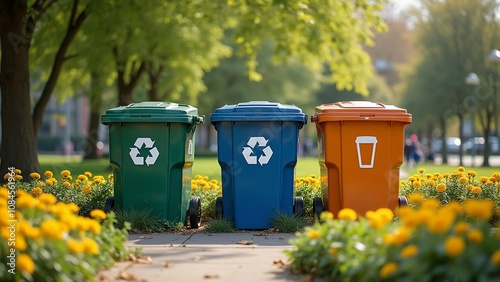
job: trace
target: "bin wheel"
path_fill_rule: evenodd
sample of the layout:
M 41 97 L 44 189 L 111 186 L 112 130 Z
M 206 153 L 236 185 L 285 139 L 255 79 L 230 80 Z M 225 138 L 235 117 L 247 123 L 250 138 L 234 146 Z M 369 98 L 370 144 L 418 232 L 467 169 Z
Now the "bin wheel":
M 223 218 L 223 198 L 219 196 L 219 197 L 216 198 L 215 207 L 215 217 L 216 219 L 220 219 Z
M 398 202 L 400 207 L 408 206 L 408 201 L 406 197 L 404 196 L 399 196 L 398 198 Z
M 296 196 L 298 197 L 294 197 L 294 201 L 293 210 L 294 215 L 298 217 L 303 217 L 304 215 L 304 204 L 303 197 L 301 196 Z
M 114 207 L 114 198 L 113 196 L 109 196 L 106 200 L 104 206 L 104 212 L 107 213 L 111 212 Z
M 323 211 L 324 210 L 323 205 L 322 199 L 318 197 L 315 197 L 313 200 L 313 216 L 319 219 L 320 215 Z
M 192 197 L 189 204 L 189 217 L 190 227 L 193 229 L 198 229 L 201 224 L 201 202 L 200 198 L 196 196 L 197 197 Z

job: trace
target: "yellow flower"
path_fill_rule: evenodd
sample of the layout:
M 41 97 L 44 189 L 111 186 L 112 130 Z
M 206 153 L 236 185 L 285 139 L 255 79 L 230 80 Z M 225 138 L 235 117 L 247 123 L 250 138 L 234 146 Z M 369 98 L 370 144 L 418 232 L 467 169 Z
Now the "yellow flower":
M 441 212 L 436 216 L 432 217 L 428 220 L 427 227 L 430 233 L 441 234 L 449 230 L 453 223 L 456 215 L 449 211 L 446 212 Z
M 388 223 L 392 221 L 394 218 L 394 214 L 392 210 L 387 208 L 378 208 L 376 211 L 377 214 L 381 217 L 384 222 L 384 223 Z
M 446 239 L 444 244 L 445 252 L 449 257 L 456 257 L 460 255 L 463 251 L 465 248 L 465 243 L 463 239 L 463 238 L 456 236 L 451 236 Z
M 41 178 L 40 174 L 35 172 L 31 172 L 33 173 L 30 173 L 30 177 L 35 180 L 37 180 Z
M 465 202 L 465 211 L 468 216 L 479 219 L 485 220 L 489 220 L 491 217 L 493 213 L 492 208 L 493 210 L 494 202 L 486 200 L 478 200 L 470 199 Z
M 85 174 L 84 175 L 88 177 L 88 178 L 92 177 L 92 173 L 87 171 L 83 173 Z
M 400 254 L 403 259 L 406 259 L 416 255 L 419 251 L 419 248 L 415 245 L 409 245 L 402 249 Z
M 421 174 L 425 172 L 425 169 L 421 168 L 419 168 L 418 170 L 418 174 L 419 173 Z
M 27 247 L 27 243 L 24 237 L 20 234 L 18 234 L 15 239 L 15 244 L 14 248 L 18 251 L 24 251 Z
M 416 181 L 416 178 L 414 176 L 410 176 L 408 179 L 409 183 L 410 182 Z
M 474 186 L 472 184 L 468 184 L 466 187 L 466 188 L 468 191 L 472 191 L 472 190 Z
M 379 275 L 381 278 L 385 278 L 389 276 L 389 275 L 397 270 L 398 266 L 396 263 L 390 262 L 385 264 L 384 264 L 381 269 L 379 273 Z
M 64 178 L 66 178 L 71 175 L 70 171 L 68 170 L 65 170 L 61 171 L 61 176 Z
M 492 255 L 490 260 L 492 264 L 496 265 L 500 265 L 500 249 L 498 250 L 496 250 Z
M 86 194 L 87 194 L 91 193 L 91 189 L 90 186 L 85 186 L 84 190 L 83 188 L 83 193 Z
M 428 198 L 430 199 L 426 199 L 422 204 L 422 209 L 429 209 L 433 210 L 438 208 L 439 206 L 440 208 L 440 204 L 439 200 L 438 200 L 434 198 Z
M 413 184 L 412 184 L 415 189 L 419 189 L 422 185 L 420 181 L 414 181 Z
M 26 196 L 23 196 L 18 198 L 16 202 L 16 206 L 20 208 L 24 207 L 27 208 L 32 208 L 36 206 L 38 202 L 38 200 L 34 198 L 30 195 Z
M 49 238 L 60 239 L 64 238 L 63 237 L 63 228 L 59 222 L 57 220 L 53 219 L 45 219 L 40 225 L 41 230 L 43 235 Z
M 80 174 L 78 177 L 78 180 L 85 182 L 88 181 L 88 177 L 85 175 Z
M 50 186 L 54 184 L 51 179 L 49 179 L 45 181 L 46 184 Z
M 437 192 L 443 193 L 442 192 L 446 191 L 446 185 L 443 183 L 441 183 L 437 185 L 436 188 Z
M 92 218 L 97 219 L 103 220 L 106 219 L 107 216 L 105 212 L 99 209 L 96 209 L 92 210 L 90 214 Z
M 425 198 L 423 194 L 417 193 L 413 193 L 408 196 L 408 201 L 410 201 L 412 203 L 419 204 L 423 202 Z
M 94 234 L 99 234 L 101 231 L 101 227 L 100 223 L 95 220 L 89 219 L 88 218 L 88 222 L 89 230 Z
M 467 183 L 468 179 L 467 177 L 460 177 L 459 182 L 463 184 Z
M 431 179 L 427 181 L 427 184 L 433 187 L 434 186 L 436 185 L 435 181 Z
M 477 229 L 472 229 L 468 234 L 467 236 L 470 241 L 476 243 L 480 243 L 483 239 L 483 234 L 481 230 Z
M 333 247 L 328 250 L 328 251 L 330 255 L 336 255 L 340 250 L 339 248 Z
M 75 203 L 68 203 L 70 204 L 66 204 L 66 206 L 68 209 L 70 211 L 74 213 L 77 213 L 79 210 L 78 204 L 77 206 Z
M 455 233 L 460 234 L 466 233 L 469 228 L 469 223 L 468 223 L 464 221 L 461 221 L 456 224 L 454 229 Z
M 340 219 L 347 220 L 355 221 L 357 218 L 357 214 L 354 210 L 347 208 L 343 208 L 345 209 L 340 210 L 338 214 L 338 218 Z
M 474 177 L 477 176 L 477 172 L 473 171 L 468 171 L 467 173 L 470 177 Z
M 72 238 L 70 238 L 66 243 L 69 249 L 74 253 L 82 253 L 85 249 L 83 244 L 76 240 Z
M 382 216 L 382 215 L 376 213 L 372 211 L 368 211 L 365 216 L 369 219 L 369 223 L 372 228 L 376 229 L 380 229 L 384 227 L 385 226 L 385 222 Z
M 306 235 L 309 239 L 313 239 L 313 240 L 317 239 L 321 237 L 321 234 L 319 230 L 309 230 Z
M 320 214 L 320 219 L 322 220 L 333 219 L 334 217 L 333 213 L 332 213 L 328 211 L 325 211 Z
M 472 192 L 475 194 L 479 194 L 483 191 L 482 190 L 480 187 L 476 186 L 475 185 L 472 189 Z
M 31 274 L 34 272 L 35 268 L 35 264 L 31 257 L 27 254 L 23 253 L 17 257 L 17 267 L 22 271 L 26 273 Z
M 394 237 L 394 244 L 398 246 L 402 245 L 408 241 L 410 239 L 411 235 L 411 231 L 410 229 L 403 226 L 398 229 L 393 233 Z
M 45 174 L 46 178 L 52 178 L 53 176 L 53 175 L 52 171 L 47 170 L 46 172 L 45 170 L 44 176 Z
M 82 243 L 84 247 L 85 252 L 89 254 L 97 254 L 99 251 L 99 247 L 98 245 L 93 239 L 89 238 L 84 238 L 82 241 Z
M 19 169 L 14 169 L 14 173 L 16 174 L 20 174 L 23 172 Z
M 32 195 L 37 196 L 41 195 L 43 192 L 43 190 L 39 187 L 35 187 L 31 192 Z
M 63 182 L 63 186 L 67 188 L 71 186 L 71 185 L 68 181 L 64 181 L 66 182 Z
M 457 170 L 460 172 L 464 172 L 465 170 L 465 168 L 461 166 L 459 166 Z
M 40 195 L 38 198 L 39 201 L 46 204 L 51 205 L 56 203 L 57 201 L 56 197 L 52 194 L 45 193 L 45 194 Z
M 15 175 L 14 178 L 14 180 L 19 181 L 23 179 L 22 175 Z
M 115 177 L 114 176 L 113 174 L 109 174 L 108 177 L 109 180 L 111 180 Z
M 488 177 L 484 176 L 482 176 L 479 181 L 482 183 L 486 183 L 488 181 Z

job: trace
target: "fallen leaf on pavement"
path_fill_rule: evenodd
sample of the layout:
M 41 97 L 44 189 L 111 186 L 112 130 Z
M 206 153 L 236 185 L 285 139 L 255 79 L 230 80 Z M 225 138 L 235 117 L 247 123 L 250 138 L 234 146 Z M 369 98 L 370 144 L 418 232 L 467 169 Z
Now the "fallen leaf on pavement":
M 242 240 L 238 242 L 235 244 L 248 245 L 252 245 L 253 243 L 253 241 L 249 240 Z
M 265 232 L 256 232 L 258 233 L 254 233 L 253 236 L 268 236 L 269 234 Z
M 285 263 L 280 259 L 278 260 L 273 261 L 273 263 L 274 265 L 285 266 Z
M 129 256 L 129 260 L 134 262 L 148 264 L 153 262 L 152 258 L 148 256 L 137 256 L 133 254 L 130 254 Z
M 219 278 L 219 275 L 217 274 L 206 274 L 202 277 L 205 279 L 215 279 Z
M 124 272 L 120 272 L 118 275 L 117 279 L 128 281 L 137 281 L 136 277 L 132 274 L 131 274 Z
M 174 265 L 173 264 L 169 262 L 165 262 L 164 265 L 165 268 L 170 268 Z

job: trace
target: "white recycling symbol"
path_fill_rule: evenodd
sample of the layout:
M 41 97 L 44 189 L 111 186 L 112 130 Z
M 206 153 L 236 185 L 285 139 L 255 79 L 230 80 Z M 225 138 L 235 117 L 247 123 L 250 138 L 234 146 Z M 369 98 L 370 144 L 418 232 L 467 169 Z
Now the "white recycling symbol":
M 129 154 L 132 160 L 135 165 L 144 165 L 144 163 L 149 166 L 154 164 L 156 161 L 159 155 L 159 151 L 158 150 L 154 145 L 155 141 L 154 141 L 149 138 L 137 138 L 134 144 L 135 147 L 130 148 L 130 150 Z M 144 160 L 144 157 L 140 156 L 140 152 L 138 151 L 144 146 L 146 147 L 144 148 L 149 148 L 149 154 Z
M 268 163 L 273 153 L 272 149 L 268 146 L 267 145 L 268 140 L 267 140 L 263 137 L 251 137 L 248 141 L 247 143 L 248 147 L 243 147 L 243 151 L 242 153 L 245 159 L 248 164 L 257 164 L 257 161 L 261 166 Z M 266 147 L 262 150 L 263 154 L 257 158 L 257 156 L 252 154 L 254 154 L 253 148 L 258 144 L 259 147 Z

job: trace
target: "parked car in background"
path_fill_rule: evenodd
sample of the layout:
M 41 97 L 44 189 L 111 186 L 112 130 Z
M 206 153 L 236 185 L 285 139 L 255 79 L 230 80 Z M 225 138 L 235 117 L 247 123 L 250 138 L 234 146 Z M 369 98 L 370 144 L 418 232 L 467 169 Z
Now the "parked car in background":
M 446 146 L 448 154 L 458 154 L 460 149 L 461 140 L 457 137 L 447 137 L 446 140 Z M 433 150 L 435 153 L 442 154 L 443 152 L 442 147 L 442 143 L 441 139 L 434 139 L 432 143 Z
M 473 147 L 475 144 L 475 150 L 476 154 L 483 154 L 485 149 L 485 138 L 483 137 L 475 137 L 466 141 L 463 145 L 463 149 L 466 154 L 471 154 L 473 151 Z M 489 136 L 490 154 L 500 154 L 500 141 L 498 137 L 496 136 Z

